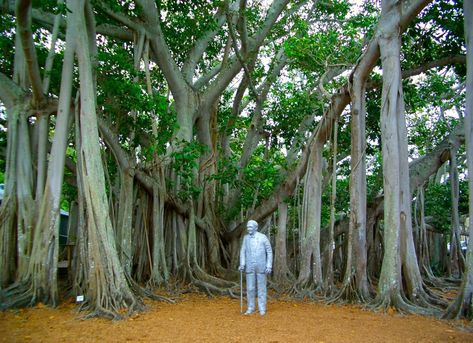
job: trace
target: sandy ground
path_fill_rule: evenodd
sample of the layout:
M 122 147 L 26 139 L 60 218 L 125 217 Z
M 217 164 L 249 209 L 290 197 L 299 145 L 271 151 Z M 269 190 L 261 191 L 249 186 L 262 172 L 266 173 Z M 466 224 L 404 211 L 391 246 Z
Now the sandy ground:
M 420 316 L 404 316 L 394 313 L 376 313 L 363 310 L 356 306 L 322 305 L 324 304 L 279 300 L 273 299 L 268 301 L 268 313 L 263 318 L 258 314 L 247 316 L 240 315 L 240 304 L 238 300 L 223 297 L 211 298 L 198 294 L 183 295 L 176 304 L 149 302 L 147 311 L 121 321 L 113 321 L 102 319 L 80 320 L 82 314 L 76 312 L 76 304 L 66 303 L 54 310 L 41 305 L 34 308 L 0 312 L 0 342 L 272 342 L 412 342 L 473 342 L 473 324 L 462 321 L 443 321 Z

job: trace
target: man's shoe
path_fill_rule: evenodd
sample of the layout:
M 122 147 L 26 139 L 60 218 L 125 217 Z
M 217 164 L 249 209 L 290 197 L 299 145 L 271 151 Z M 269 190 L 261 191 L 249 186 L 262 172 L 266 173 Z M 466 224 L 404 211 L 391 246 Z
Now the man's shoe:
M 265 311 L 260 311 L 260 315 L 263 316 L 265 315 Z
M 248 310 L 243 314 L 245 315 L 249 315 L 253 314 L 253 310 Z

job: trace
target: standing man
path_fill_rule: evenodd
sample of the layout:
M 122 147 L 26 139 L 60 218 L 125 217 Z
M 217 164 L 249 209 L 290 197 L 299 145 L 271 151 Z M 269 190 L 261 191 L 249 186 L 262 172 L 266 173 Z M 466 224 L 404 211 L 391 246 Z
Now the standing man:
M 247 227 L 248 234 L 244 236 L 240 253 L 240 263 L 239 270 L 246 273 L 247 297 L 248 307 L 245 315 L 253 314 L 255 307 L 255 290 L 257 285 L 258 295 L 258 308 L 261 316 L 266 314 L 266 298 L 267 294 L 266 283 L 266 275 L 271 273 L 272 269 L 272 251 L 270 243 L 268 239 L 264 234 L 257 232 L 258 224 L 255 220 L 248 220 Z

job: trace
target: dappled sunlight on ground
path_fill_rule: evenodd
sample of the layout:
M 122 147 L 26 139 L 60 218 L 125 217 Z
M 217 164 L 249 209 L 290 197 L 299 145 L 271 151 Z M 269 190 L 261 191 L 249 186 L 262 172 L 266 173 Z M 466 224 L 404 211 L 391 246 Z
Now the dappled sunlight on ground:
M 363 310 L 356 306 L 348 305 L 343 306 L 270 299 L 268 303 L 268 313 L 263 318 L 258 314 L 247 316 L 240 315 L 240 301 L 224 297 L 212 298 L 199 294 L 190 294 L 180 297 L 176 304 L 148 302 L 148 310 L 121 321 L 113 321 L 102 319 L 79 320 L 83 314 L 75 312 L 76 305 L 72 303 L 63 304 L 54 310 L 41 305 L 30 309 L 12 310 L 0 313 L 0 342 L 403 342 L 473 342 L 473 325 L 464 321 L 443 321 L 420 316 L 402 316 L 391 311 L 387 313 L 376 313 Z

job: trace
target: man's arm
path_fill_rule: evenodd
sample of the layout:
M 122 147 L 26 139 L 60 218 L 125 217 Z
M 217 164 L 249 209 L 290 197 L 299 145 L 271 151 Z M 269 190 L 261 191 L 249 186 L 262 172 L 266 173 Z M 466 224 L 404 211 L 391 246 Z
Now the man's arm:
M 273 254 L 272 251 L 271 245 L 268 238 L 265 236 L 264 244 L 265 246 L 267 260 L 266 258 L 266 273 L 271 273 L 272 269 Z
M 245 269 L 246 263 L 246 235 L 245 235 L 242 241 L 242 243 L 240 251 L 240 263 L 239 270 L 242 271 Z

